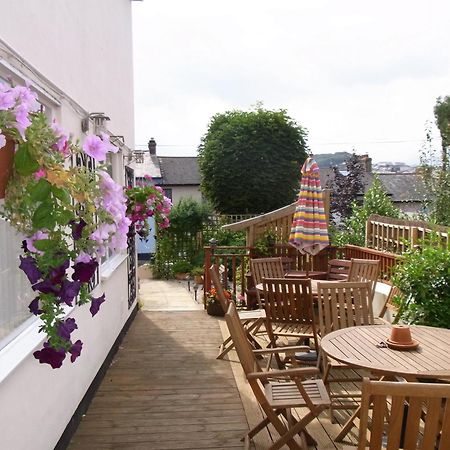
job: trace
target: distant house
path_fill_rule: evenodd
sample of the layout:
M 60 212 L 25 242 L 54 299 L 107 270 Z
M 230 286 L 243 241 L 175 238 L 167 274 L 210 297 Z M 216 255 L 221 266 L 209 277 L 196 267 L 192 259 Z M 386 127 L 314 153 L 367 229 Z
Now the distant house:
M 190 197 L 198 201 L 202 201 L 202 195 L 200 191 L 200 174 L 197 157 L 193 156 L 157 156 L 156 151 L 156 143 L 152 137 L 149 142 L 149 150 L 142 153 L 143 163 L 134 162 L 133 165 L 137 180 L 145 175 L 149 175 L 153 178 L 154 184 L 162 187 L 165 191 L 165 195 L 171 199 L 173 204 L 179 203 L 180 199 Z
M 361 159 L 365 168 L 365 172 L 363 176 L 364 190 L 360 195 L 361 200 L 365 192 L 371 187 L 375 174 L 379 178 L 389 197 L 395 206 L 408 215 L 414 215 L 423 211 L 426 194 L 426 190 L 421 175 L 417 173 L 395 172 L 384 172 L 378 173 L 372 172 L 372 165 L 370 159 L 367 155 L 362 155 Z M 328 180 L 332 179 L 333 173 L 332 168 L 321 168 L 321 183 L 324 188 Z

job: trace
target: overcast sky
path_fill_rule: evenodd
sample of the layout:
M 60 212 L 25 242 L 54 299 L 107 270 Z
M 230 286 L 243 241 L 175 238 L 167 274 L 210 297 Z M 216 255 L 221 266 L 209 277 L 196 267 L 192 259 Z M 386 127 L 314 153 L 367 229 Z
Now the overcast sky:
M 152 136 L 158 142 L 158 155 L 186 156 L 194 154 L 213 114 L 233 109 L 249 110 L 260 100 L 267 109 L 286 109 L 289 115 L 308 130 L 308 142 L 313 154 L 354 150 L 358 153 L 368 153 L 376 161 L 392 161 L 417 162 L 427 120 L 433 121 L 433 107 L 438 96 L 450 95 L 450 0 L 380 0 L 376 2 L 359 1 L 281 0 L 145 0 L 133 3 L 136 145 L 140 149 Z

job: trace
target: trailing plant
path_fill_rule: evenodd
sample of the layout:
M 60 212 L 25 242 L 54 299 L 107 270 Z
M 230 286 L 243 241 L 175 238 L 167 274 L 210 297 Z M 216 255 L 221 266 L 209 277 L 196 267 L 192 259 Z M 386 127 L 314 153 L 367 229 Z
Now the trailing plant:
M 118 251 L 127 248 L 127 237 L 130 221 L 126 216 L 126 198 L 123 193 L 123 188 L 112 179 L 100 164 L 97 171 L 91 171 L 85 166 L 72 166 L 71 162 L 77 155 L 82 158 L 89 156 L 100 163 L 105 161 L 107 152 L 117 152 L 117 148 L 111 145 L 107 134 L 86 136 L 82 147 L 72 141 L 54 121 L 50 126 L 44 114 L 38 112 L 37 95 L 25 86 L 10 87 L 0 83 L 0 152 L 7 136 L 16 142 L 12 175 L 7 186 L 5 201 L 1 213 L 2 217 L 25 236 L 22 245 L 23 254 L 20 258 L 20 267 L 26 275 L 36 296 L 29 306 L 30 311 L 41 318 L 40 332 L 45 333 L 47 337 L 42 349 L 34 352 L 34 358 L 55 368 L 60 367 L 67 355 L 73 363 L 80 354 L 83 344 L 79 339 L 74 342 L 71 336 L 78 326 L 73 318 L 65 318 L 68 307 L 90 303 L 90 311 L 93 317 L 105 300 L 105 294 L 94 298 L 90 293 L 89 284 L 96 271 L 101 257 L 105 255 L 107 250 Z
M 254 246 L 258 257 L 267 257 L 273 255 L 273 251 L 276 240 L 276 235 L 274 231 L 267 228 L 260 237 L 255 241 Z
M 138 183 L 138 185 L 133 187 L 129 186 L 125 191 L 127 198 L 127 215 L 131 221 L 135 228 L 136 232 L 142 239 L 147 240 L 150 232 L 150 226 L 147 218 L 154 217 L 156 225 L 161 229 L 169 228 L 170 222 L 168 216 L 171 210 L 172 204 L 170 199 L 164 196 L 164 190 L 159 186 L 153 185 L 153 180 L 148 174 L 143 177 L 147 181 Z
M 400 318 L 409 323 L 439 327 L 450 328 L 450 253 L 449 248 L 443 247 L 441 242 L 437 236 L 433 236 L 430 240 L 421 243 L 421 248 L 411 249 L 403 254 L 403 261 L 396 266 L 392 281 L 405 295 L 405 299 L 401 302 L 399 314 Z

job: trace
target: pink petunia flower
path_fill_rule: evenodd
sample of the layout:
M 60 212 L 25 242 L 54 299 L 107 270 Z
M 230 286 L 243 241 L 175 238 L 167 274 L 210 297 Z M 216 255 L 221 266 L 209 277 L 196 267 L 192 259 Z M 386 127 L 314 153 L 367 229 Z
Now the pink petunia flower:
M 36 180 L 46 176 L 46 172 L 44 168 L 41 168 L 33 174 Z

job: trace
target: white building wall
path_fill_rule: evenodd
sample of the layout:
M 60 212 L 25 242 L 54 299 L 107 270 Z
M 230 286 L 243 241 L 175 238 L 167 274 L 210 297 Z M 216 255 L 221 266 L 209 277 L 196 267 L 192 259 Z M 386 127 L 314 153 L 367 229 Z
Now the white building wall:
M 33 86 L 45 87 L 56 103 L 50 102 L 53 114 L 65 130 L 82 139 L 81 126 L 84 111 L 106 113 L 112 120 L 106 125 L 113 134 L 124 135 L 127 146 L 133 149 L 134 139 L 132 68 L 131 0 L 2 0 L 2 26 L 0 31 L 0 74 L 10 69 L 29 78 Z M 45 336 L 38 333 L 38 321 L 34 320 L 30 326 L 0 351 L 0 449 L 17 450 L 49 450 L 56 444 L 132 311 L 128 306 L 127 260 L 124 254 L 117 256 L 101 268 L 102 279 L 93 296 L 106 292 L 106 299 L 95 318 L 91 317 L 88 305 L 71 310 L 68 315 L 75 318 L 79 327 L 72 335 L 73 340 L 81 339 L 84 344 L 81 355 L 73 365 L 67 357 L 61 369 L 53 370 L 49 365 L 40 365 L 31 353 L 42 347 Z M 116 158 L 114 165 L 123 177 L 122 155 Z M 27 65 L 21 64 L 14 55 L 18 53 Z M 77 108 L 70 98 L 82 107 Z M 5 290 L 0 285 L 0 295 Z
M 177 204 L 181 198 L 188 198 L 190 197 L 197 201 L 202 201 L 202 196 L 200 191 L 199 186 L 175 186 L 163 185 L 162 188 L 168 188 L 172 189 L 172 201 L 173 205 Z

